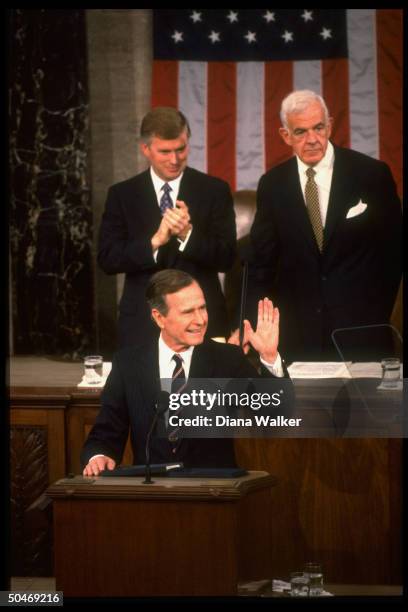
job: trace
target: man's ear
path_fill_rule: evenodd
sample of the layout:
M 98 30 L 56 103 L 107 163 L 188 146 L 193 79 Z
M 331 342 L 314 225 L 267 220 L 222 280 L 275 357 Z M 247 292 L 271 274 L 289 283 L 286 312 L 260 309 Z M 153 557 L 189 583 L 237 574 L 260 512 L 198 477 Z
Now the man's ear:
M 142 154 L 149 160 L 150 160 L 150 149 L 149 145 L 142 141 L 141 143 L 140 141 L 139 147 Z
M 291 146 L 291 137 L 289 132 L 287 128 L 283 127 L 280 127 L 279 129 L 279 133 L 284 142 L 289 146 Z
M 162 329 L 164 328 L 164 321 L 165 317 L 164 316 L 158 309 L 154 308 L 151 311 L 151 316 L 153 320 L 161 330 Z

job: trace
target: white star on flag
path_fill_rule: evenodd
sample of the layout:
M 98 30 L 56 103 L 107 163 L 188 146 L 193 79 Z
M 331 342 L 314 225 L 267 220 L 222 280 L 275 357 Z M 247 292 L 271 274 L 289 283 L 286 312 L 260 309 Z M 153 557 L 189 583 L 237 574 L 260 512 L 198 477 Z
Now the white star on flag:
M 272 22 L 270 21 L 275 21 L 275 13 L 271 12 L 272 11 L 267 11 L 263 16 L 263 17 L 267 22 L 268 23 Z
M 312 11 L 309 11 L 305 9 L 302 15 L 301 15 L 305 22 L 312 21 L 313 19 Z
M 324 40 L 328 40 L 327 39 L 332 37 L 331 30 L 326 28 L 322 28 L 324 29 L 320 32 L 320 34 Z
M 220 32 L 216 32 L 213 30 L 209 36 L 210 39 L 212 43 L 219 42 L 220 42 Z
M 183 32 L 180 32 L 176 30 L 175 31 L 172 36 L 173 39 L 175 43 L 182 42 L 183 40 Z
M 248 31 L 244 38 L 247 39 L 248 43 L 251 44 L 252 42 L 256 42 L 256 33 L 254 32 Z
M 227 15 L 227 18 L 230 22 L 231 23 L 237 22 L 238 20 L 238 13 L 233 11 L 229 11 L 231 12 Z
M 194 12 L 190 15 L 190 19 L 195 23 L 203 21 L 202 20 L 201 15 L 203 14 L 201 13 L 196 11 L 192 11 Z
M 282 37 L 285 41 L 285 43 L 289 42 L 293 42 L 293 33 L 286 30 L 285 31 L 283 35 L 282 33 Z

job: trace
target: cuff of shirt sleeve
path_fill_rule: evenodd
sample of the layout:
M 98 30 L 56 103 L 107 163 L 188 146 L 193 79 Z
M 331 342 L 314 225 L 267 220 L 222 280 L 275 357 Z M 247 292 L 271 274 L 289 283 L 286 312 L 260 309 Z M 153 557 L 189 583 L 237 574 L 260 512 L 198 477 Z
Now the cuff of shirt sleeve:
M 185 248 L 187 244 L 192 232 L 192 227 L 188 232 L 185 239 L 183 240 L 179 238 L 176 239 L 179 241 L 179 251 L 183 251 Z
M 93 456 L 88 460 L 88 463 L 93 460 L 93 459 L 97 457 L 102 457 L 106 455 L 103 454 L 97 454 Z
M 272 364 L 267 362 L 260 357 L 260 360 L 263 365 L 273 374 L 278 377 L 284 377 L 283 367 L 282 364 L 282 360 L 280 354 L 278 353 L 274 363 Z

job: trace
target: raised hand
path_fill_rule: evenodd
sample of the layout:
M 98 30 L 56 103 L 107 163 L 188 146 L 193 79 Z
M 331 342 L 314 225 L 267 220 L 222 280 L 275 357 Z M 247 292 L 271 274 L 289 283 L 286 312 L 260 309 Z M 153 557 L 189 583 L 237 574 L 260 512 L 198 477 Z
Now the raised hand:
M 245 320 L 245 332 L 244 337 L 259 354 L 262 359 L 271 364 L 275 362 L 278 353 L 279 333 L 279 312 L 278 308 L 274 308 L 272 301 L 267 298 L 262 299 L 258 302 L 258 314 L 256 331 L 253 330 L 249 321 Z

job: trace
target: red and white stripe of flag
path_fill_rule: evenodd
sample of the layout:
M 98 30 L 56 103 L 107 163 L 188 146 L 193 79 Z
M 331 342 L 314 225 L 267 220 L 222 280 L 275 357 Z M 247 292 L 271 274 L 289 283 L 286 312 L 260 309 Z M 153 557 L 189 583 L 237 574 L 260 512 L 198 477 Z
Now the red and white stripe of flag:
M 385 161 L 389 164 L 402 195 L 402 9 L 347 9 L 347 26 L 349 58 L 318 61 L 230 62 L 195 62 L 153 61 L 152 106 L 166 105 L 179 108 L 188 117 L 192 131 L 189 164 L 193 167 L 226 180 L 233 189 L 255 189 L 260 176 L 269 168 L 289 157 L 290 151 L 278 136 L 280 104 L 283 98 L 294 89 L 312 89 L 324 97 L 334 121 L 333 142 L 341 146 L 349 147 Z

